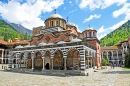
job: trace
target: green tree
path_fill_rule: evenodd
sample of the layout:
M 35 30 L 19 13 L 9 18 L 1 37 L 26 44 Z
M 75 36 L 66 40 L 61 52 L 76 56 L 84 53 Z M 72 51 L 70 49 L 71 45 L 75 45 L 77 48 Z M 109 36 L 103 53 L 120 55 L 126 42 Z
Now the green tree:
M 105 58 L 102 58 L 102 66 L 107 66 L 109 63 L 107 57 L 103 57 Z
M 126 67 L 130 68 L 130 53 L 126 52 L 125 55 L 125 67 Z

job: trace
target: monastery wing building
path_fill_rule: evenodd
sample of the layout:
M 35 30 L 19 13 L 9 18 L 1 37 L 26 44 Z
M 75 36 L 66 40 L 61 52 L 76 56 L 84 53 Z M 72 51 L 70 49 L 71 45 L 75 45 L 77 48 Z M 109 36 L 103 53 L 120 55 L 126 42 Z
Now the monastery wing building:
M 65 20 L 61 15 L 57 14 L 51 14 L 45 21 L 45 27 L 41 26 L 34 28 L 33 27 L 33 31 L 32 40 L 31 40 L 29 45 L 23 46 L 18 46 L 12 49 L 11 48 L 8 57 L 9 55 L 9 59 L 10 69 L 12 66 L 12 64 L 15 64 L 15 67 L 18 68 L 25 68 L 35 70 L 60 70 L 79 70 L 83 71 L 91 67 L 97 67 L 101 66 L 101 62 L 100 47 L 99 41 L 97 38 L 97 31 L 89 28 L 84 31 L 81 33 L 77 31 L 77 27 L 72 23 Z
M 101 56 L 102 58 L 107 57 L 109 62 L 109 63 L 114 64 L 116 64 L 118 66 L 124 65 L 125 61 L 125 53 L 127 53 L 125 52 L 130 53 L 130 37 L 127 37 L 129 38 L 123 41 L 119 41 L 119 43 L 115 46 L 107 46 L 101 47 Z

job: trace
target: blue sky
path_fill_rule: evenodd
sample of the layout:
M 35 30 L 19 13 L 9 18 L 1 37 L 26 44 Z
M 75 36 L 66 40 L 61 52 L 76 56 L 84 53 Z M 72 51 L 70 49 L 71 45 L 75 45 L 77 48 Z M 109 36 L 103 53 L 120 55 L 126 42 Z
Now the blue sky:
M 98 37 L 99 39 L 117 28 L 130 19 L 130 0 L 0 0 L 0 19 L 4 19 L 6 21 L 14 23 L 20 24 L 29 29 L 32 29 L 33 27 L 44 26 L 44 20 L 54 13 L 54 9 L 56 9 L 57 14 L 59 14 L 65 19 L 66 19 L 68 15 L 69 18 L 68 21 L 73 23 L 77 26 L 79 31 L 81 32 L 87 29 L 88 29 L 89 25 L 90 25 L 90 27 L 98 31 Z

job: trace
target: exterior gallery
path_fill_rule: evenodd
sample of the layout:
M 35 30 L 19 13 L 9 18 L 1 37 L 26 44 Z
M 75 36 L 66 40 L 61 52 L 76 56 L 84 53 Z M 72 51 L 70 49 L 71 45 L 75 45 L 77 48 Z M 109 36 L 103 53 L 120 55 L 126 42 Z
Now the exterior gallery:
M 29 44 L 30 45 L 22 46 L 20 45 L 14 48 L 10 49 L 9 55 L 9 60 L 10 68 L 12 65 L 10 64 L 16 64 L 16 68 L 25 68 L 35 70 L 60 70 L 79 70 L 84 71 L 87 69 L 85 68 L 93 67 L 97 67 L 101 66 L 101 62 L 100 47 L 99 41 L 97 38 L 97 31 L 89 28 L 81 33 L 77 31 L 77 27 L 72 23 L 69 22 L 62 18 L 62 16 L 58 14 L 52 14 L 52 15 L 48 17 L 45 21 L 45 25 L 44 27 L 40 26 L 40 27 L 33 28 L 33 32 L 32 39 Z

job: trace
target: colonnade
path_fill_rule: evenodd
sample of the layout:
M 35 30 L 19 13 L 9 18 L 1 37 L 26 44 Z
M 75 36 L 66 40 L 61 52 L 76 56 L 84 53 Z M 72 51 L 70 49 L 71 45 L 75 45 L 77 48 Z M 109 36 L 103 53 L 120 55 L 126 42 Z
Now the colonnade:
M 106 57 L 108 59 L 109 63 L 120 65 L 123 65 L 125 60 L 124 58 L 124 54 L 122 50 L 110 50 L 112 51 L 108 50 L 110 51 L 105 50 L 101 52 L 101 56 L 102 58 Z

